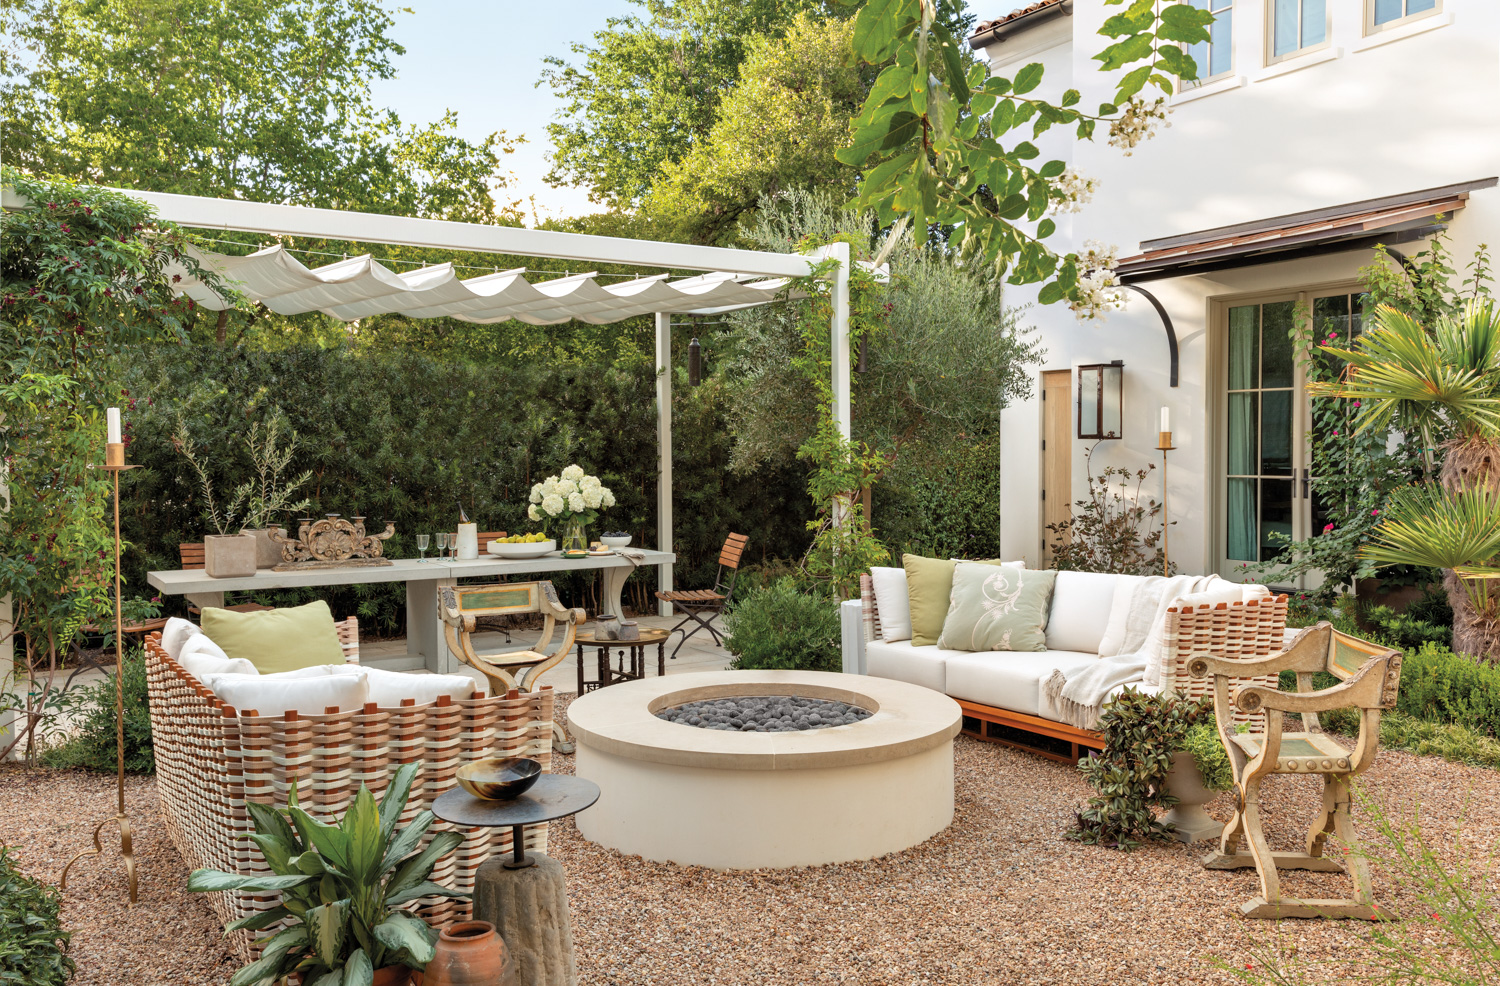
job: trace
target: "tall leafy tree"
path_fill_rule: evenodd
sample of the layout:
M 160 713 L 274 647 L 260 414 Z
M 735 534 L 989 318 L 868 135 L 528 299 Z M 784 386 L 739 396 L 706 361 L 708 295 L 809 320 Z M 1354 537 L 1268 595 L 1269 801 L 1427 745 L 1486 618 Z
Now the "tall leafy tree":
M 390 36 L 394 18 L 379 0 L 11 0 L 0 90 L 9 163 L 34 172 L 48 172 L 101 184 L 163 191 L 484 222 L 495 220 L 494 190 L 504 185 L 499 160 L 516 142 L 500 131 L 475 144 L 453 135 L 453 114 L 429 126 L 411 127 L 371 103 L 370 81 L 396 75 L 392 59 L 404 51 Z

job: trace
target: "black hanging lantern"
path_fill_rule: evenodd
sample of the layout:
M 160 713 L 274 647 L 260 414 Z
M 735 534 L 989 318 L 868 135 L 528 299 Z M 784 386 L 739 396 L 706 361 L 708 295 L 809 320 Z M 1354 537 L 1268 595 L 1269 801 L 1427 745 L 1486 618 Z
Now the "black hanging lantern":
M 1079 440 L 1098 439 L 1122 439 L 1123 362 L 1115 359 L 1112 363 L 1084 365 L 1078 367 L 1077 422 L 1077 436 Z
M 691 341 L 688 348 L 688 361 L 689 381 L 690 385 L 696 387 L 700 385 L 702 367 L 701 348 L 699 340 L 695 336 Z

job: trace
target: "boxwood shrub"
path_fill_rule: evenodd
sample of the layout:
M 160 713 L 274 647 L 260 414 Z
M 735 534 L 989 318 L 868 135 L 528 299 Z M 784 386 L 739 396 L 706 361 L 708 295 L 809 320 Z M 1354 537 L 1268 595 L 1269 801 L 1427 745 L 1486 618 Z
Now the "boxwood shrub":
M 725 646 L 734 656 L 733 669 L 768 669 L 838 671 L 842 669 L 839 607 L 834 600 L 818 593 L 803 591 L 793 578 L 782 578 L 746 594 L 724 618 Z

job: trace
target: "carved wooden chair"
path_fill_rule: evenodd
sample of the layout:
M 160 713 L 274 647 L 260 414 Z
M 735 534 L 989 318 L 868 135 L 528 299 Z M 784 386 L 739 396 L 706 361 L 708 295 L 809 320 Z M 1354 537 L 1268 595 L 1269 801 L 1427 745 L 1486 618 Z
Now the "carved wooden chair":
M 1200 678 L 1212 676 L 1215 709 L 1221 738 L 1231 761 L 1237 800 L 1235 816 L 1223 831 L 1220 848 L 1203 859 L 1207 869 L 1257 868 L 1263 893 L 1240 907 L 1244 916 L 1258 918 L 1384 918 L 1374 901 L 1368 865 L 1361 853 L 1350 815 L 1350 780 L 1372 764 L 1378 749 L 1381 713 L 1396 706 L 1401 664 L 1401 653 L 1339 632 L 1324 622 L 1302 631 L 1284 650 L 1256 660 L 1229 660 L 1197 655 L 1189 663 L 1189 673 Z M 1324 781 L 1321 807 L 1309 829 L 1303 853 L 1271 851 L 1264 836 L 1260 811 L 1260 787 L 1265 776 L 1276 775 L 1320 775 Z M 1347 849 L 1347 867 L 1355 892 L 1350 899 L 1308 899 L 1282 898 L 1277 868 L 1343 873 L 1345 866 L 1324 855 L 1329 835 L 1335 835 Z M 1352 752 L 1322 730 L 1318 713 L 1348 708 L 1360 710 L 1360 731 Z M 1231 695 L 1234 679 L 1292 670 L 1297 673 L 1298 692 L 1282 692 L 1262 684 L 1248 684 Z M 1236 709 L 1248 713 L 1265 712 L 1264 732 L 1234 733 L 1233 718 Z M 1321 670 L 1341 679 L 1337 685 L 1314 691 L 1311 679 Z M 1301 715 L 1302 731 L 1284 732 L 1282 712 Z M 1238 851 L 1242 837 L 1249 845 L 1249 854 Z
M 673 659 L 687 639 L 701 630 L 708 630 L 718 647 L 723 645 L 717 629 L 712 625 L 713 618 L 721 614 L 731 600 L 743 551 L 748 541 L 748 536 L 730 533 L 721 549 L 718 578 L 713 589 L 660 591 L 654 593 L 659 600 L 671 603 L 675 611 L 684 614 L 684 618 L 667 633 L 669 637 L 671 633 L 682 632 L 682 638 L 672 652 Z M 691 629 L 683 629 L 690 623 L 696 623 Z
M 551 581 L 535 581 L 462 586 L 442 586 L 439 591 L 439 611 L 448 648 L 457 659 L 481 672 L 490 681 L 492 694 L 504 694 L 512 690 L 534 692 L 539 689 L 542 675 L 562 661 L 572 650 L 578 625 L 587 620 L 584 610 L 561 607 Z M 476 653 L 471 639 L 479 620 L 485 617 L 540 613 L 544 618 L 544 625 L 534 649 L 485 653 Z M 561 752 L 571 752 L 572 746 L 560 724 L 553 724 L 554 740 Z M 561 638 L 555 650 L 547 650 L 559 622 L 563 625 Z

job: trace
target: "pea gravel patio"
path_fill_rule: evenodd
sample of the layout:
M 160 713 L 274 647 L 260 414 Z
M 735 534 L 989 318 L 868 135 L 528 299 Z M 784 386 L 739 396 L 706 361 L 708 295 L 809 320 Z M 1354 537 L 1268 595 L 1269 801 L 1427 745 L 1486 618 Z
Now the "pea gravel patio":
M 1238 902 L 1256 893 L 1254 871 L 1205 873 L 1196 863 L 1204 848 L 1157 843 L 1128 854 L 1070 843 L 1060 836 L 1087 790 L 1074 769 L 961 737 L 956 746 L 957 810 L 953 827 L 913 850 L 874 861 L 802 870 L 726 874 L 628 858 L 583 841 L 570 821 L 553 824 L 550 851 L 567 869 L 581 981 L 589 986 L 689 984 L 1104 984 L 1233 982 L 1232 976 L 1208 963 L 1214 956 L 1242 966 L 1256 943 L 1296 946 L 1303 960 L 1329 960 L 1318 972 L 1336 982 L 1353 946 L 1370 936 L 1370 927 L 1353 923 L 1249 923 L 1231 914 Z M 79 986 L 223 984 L 234 967 L 204 902 L 180 890 L 187 874 L 159 824 L 151 780 L 135 778 L 128 787 L 141 865 L 141 904 L 128 909 L 115 855 L 80 862 L 63 912 L 74 940 Z M 1409 816 L 1420 804 L 1423 833 L 1440 847 L 1450 846 L 1461 821 L 1471 859 L 1489 858 L 1500 841 L 1500 818 L 1483 808 L 1500 800 L 1500 773 L 1402 753 L 1383 752 L 1365 787 L 1395 813 Z M 52 881 L 112 801 L 113 777 L 24 771 L 11 765 L 0 770 L 0 833 L 29 871 Z M 1291 849 L 1314 798 L 1298 777 L 1270 789 L 1268 829 Z M 1333 877 L 1294 873 L 1287 884 L 1303 894 L 1324 896 Z M 1404 901 L 1376 870 L 1383 901 L 1399 909 Z M 1209 811 L 1226 818 L 1227 798 L 1219 798 Z M 572 757 L 556 757 L 556 770 L 572 771 Z M 795 806 L 788 806 L 786 825 L 797 825 Z

